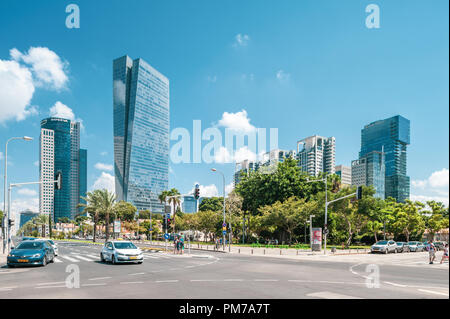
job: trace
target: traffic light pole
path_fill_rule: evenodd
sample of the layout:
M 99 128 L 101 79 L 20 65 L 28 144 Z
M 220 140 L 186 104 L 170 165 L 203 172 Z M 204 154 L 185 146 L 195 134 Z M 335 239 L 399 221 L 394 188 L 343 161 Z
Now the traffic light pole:
M 9 255 L 11 244 L 11 195 L 11 191 L 13 187 L 20 187 L 25 185 L 29 185 L 54 183 L 58 183 L 62 182 L 58 179 L 54 181 L 27 182 L 23 183 L 11 183 L 8 188 L 8 195 L 7 224 L 7 252 Z M 49 214 L 49 224 L 51 220 L 51 217 Z M 51 230 L 49 230 L 50 232 L 51 234 Z M 51 223 L 50 226 L 51 228 Z

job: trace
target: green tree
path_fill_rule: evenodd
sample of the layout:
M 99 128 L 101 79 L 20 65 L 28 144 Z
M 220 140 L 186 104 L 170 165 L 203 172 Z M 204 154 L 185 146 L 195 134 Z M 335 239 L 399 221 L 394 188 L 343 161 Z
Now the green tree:
M 136 215 L 137 210 L 136 207 L 132 204 L 123 200 L 116 203 L 115 202 L 114 208 L 113 210 L 116 218 L 122 221 L 127 221 L 129 222 L 134 220 Z
M 222 211 L 223 209 L 223 197 L 211 197 L 207 198 L 203 198 L 203 199 L 199 206 L 199 211 Z
M 96 242 L 97 228 L 100 221 L 101 207 L 100 203 L 101 201 L 101 190 L 95 190 L 91 192 L 87 192 L 85 197 L 81 197 L 85 203 L 81 203 L 76 206 L 83 208 L 82 212 L 79 214 L 88 214 L 93 222 L 94 223 L 93 230 L 93 242 Z
M 428 239 L 430 240 L 434 239 L 435 234 L 441 230 L 449 227 L 449 221 L 448 217 L 445 217 L 446 208 L 443 203 L 438 202 L 434 201 L 428 201 L 427 204 L 431 211 L 427 210 L 422 212 L 428 232 Z
M 392 227 L 396 233 L 400 233 L 405 235 L 407 241 L 409 241 L 411 235 L 416 234 L 423 233 L 425 228 L 425 224 L 424 220 L 419 212 L 424 206 L 421 202 L 413 202 L 408 200 L 404 203 L 397 203 L 395 210 L 395 219 L 393 223 L 392 222 Z

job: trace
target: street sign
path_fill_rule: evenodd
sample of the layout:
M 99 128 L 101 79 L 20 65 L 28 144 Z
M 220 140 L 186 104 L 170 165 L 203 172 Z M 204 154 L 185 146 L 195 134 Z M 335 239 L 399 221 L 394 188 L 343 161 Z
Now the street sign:
M 166 240 L 169 239 L 169 234 L 164 234 L 164 237 Z
M 329 234 L 329 230 L 327 229 L 328 228 L 324 229 L 323 233 L 325 234 L 323 235 L 328 235 Z
M 166 219 L 169 219 L 170 217 L 170 213 L 167 213 L 166 215 Z
M 114 223 L 114 233 L 120 233 L 121 231 L 121 224 L 120 220 L 115 220 Z
M 226 233 L 226 230 L 223 230 L 223 235 L 226 235 L 227 231 Z
M 222 226 L 225 227 L 228 225 L 225 223 L 224 222 Z

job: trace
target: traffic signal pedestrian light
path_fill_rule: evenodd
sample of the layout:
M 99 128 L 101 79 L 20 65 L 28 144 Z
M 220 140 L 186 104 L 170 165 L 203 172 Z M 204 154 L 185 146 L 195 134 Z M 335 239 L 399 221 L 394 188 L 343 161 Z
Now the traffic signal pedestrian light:
M 8 219 L 8 226 L 9 228 L 13 226 L 14 226 L 14 220 L 10 219 Z
M 194 197 L 197 201 L 198 200 L 200 196 L 200 191 L 198 183 L 197 185 L 196 183 L 194 193 Z
M 357 199 L 358 200 L 362 199 L 362 186 L 358 186 L 357 189 L 356 195 Z

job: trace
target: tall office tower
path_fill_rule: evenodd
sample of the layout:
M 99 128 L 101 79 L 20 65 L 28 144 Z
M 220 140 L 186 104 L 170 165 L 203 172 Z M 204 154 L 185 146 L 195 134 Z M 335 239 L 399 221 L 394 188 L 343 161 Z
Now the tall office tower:
M 85 149 L 79 149 L 79 182 L 78 180 L 79 186 L 79 203 L 83 203 L 86 204 L 85 200 L 81 199 L 81 196 L 85 198 L 87 191 L 87 150 Z M 83 207 L 81 207 L 77 209 L 80 214 L 83 210 Z
M 398 115 L 387 119 L 377 121 L 369 124 L 364 127 L 361 132 L 361 150 L 359 156 L 361 158 L 374 151 L 383 152 L 384 147 L 385 161 L 385 198 L 389 197 L 393 197 L 399 202 L 403 202 L 410 197 L 410 179 L 407 175 L 407 147 L 410 143 L 410 121 L 402 116 Z
M 77 206 L 80 198 L 79 193 L 79 182 L 80 170 L 79 172 L 80 158 L 79 154 L 80 148 L 80 122 L 71 122 L 71 129 L 70 133 L 71 137 L 71 166 L 70 170 L 71 186 L 71 219 L 73 219 L 80 209 Z
M 327 138 L 315 135 L 297 142 L 297 158 L 299 161 L 299 165 L 302 170 L 313 176 L 318 176 L 322 171 L 330 174 L 335 174 L 335 138 L 331 137 Z
M 182 212 L 185 213 L 196 213 L 197 211 L 197 200 L 193 197 L 195 196 L 183 196 L 182 208 Z
M 52 221 L 57 223 L 60 218 L 66 217 L 72 220 L 80 209 L 76 206 L 80 201 L 80 195 L 82 191 L 86 192 L 86 181 L 87 177 L 86 166 L 87 151 L 83 149 L 82 156 L 80 154 L 80 123 L 72 122 L 67 119 L 51 117 L 41 121 L 40 152 L 40 181 L 55 181 L 55 176 L 59 171 L 62 175 L 62 186 L 60 190 L 56 190 L 53 183 L 45 183 L 40 185 L 40 213 L 48 214 L 52 216 Z M 81 171 L 80 162 L 84 160 L 85 167 Z
M 342 185 L 346 185 L 350 186 L 352 183 L 352 168 L 347 166 L 341 165 L 339 165 L 335 167 L 335 174 L 339 176 L 340 176 Z
M 129 56 L 124 56 L 113 61 L 113 91 L 114 143 L 115 189 L 118 200 L 124 200 L 132 203 L 139 209 L 149 209 L 154 212 L 163 213 L 164 207 L 158 200 L 159 193 L 168 188 L 169 142 L 169 80 L 159 72 L 141 59 L 132 60 Z
M 381 152 L 374 151 L 369 153 L 357 160 L 352 161 L 351 174 L 351 186 L 373 186 L 375 190 L 374 196 L 385 200 L 385 154 Z
M 55 163 L 54 150 L 54 131 L 49 129 L 41 128 L 40 141 L 40 160 L 39 171 L 40 181 L 54 181 L 54 167 Z M 39 200 L 39 212 L 42 214 L 46 214 L 50 216 L 54 221 L 54 183 L 44 183 L 39 186 L 40 195 Z

